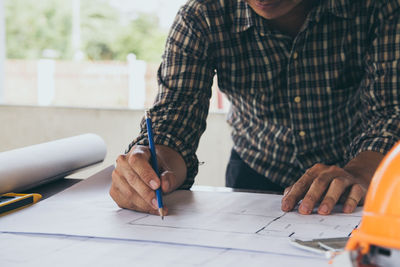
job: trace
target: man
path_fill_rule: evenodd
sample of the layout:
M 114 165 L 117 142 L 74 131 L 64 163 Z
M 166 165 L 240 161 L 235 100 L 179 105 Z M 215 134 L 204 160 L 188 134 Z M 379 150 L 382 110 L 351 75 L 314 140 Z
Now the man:
M 118 157 L 110 194 L 120 207 L 157 214 L 157 204 L 154 190 L 160 186 L 165 193 L 181 188 L 190 188 L 197 172 L 198 162 L 195 154 L 201 134 L 205 129 L 213 76 L 217 72 L 219 89 L 226 94 L 232 104 L 227 121 L 231 125 L 234 145 L 227 171 L 227 186 L 281 191 L 286 187 L 282 203 L 282 211 L 291 211 L 301 199 L 298 212 L 309 215 L 316 206 L 319 214 L 329 214 L 336 203 L 343 200 L 343 212 L 350 213 L 362 202 L 373 174 L 384 155 L 400 137 L 400 63 L 400 1 L 393 0 L 190 0 L 179 12 L 170 32 L 158 74 L 159 92 L 151 112 L 160 168 L 162 172 L 160 181 L 149 164 L 150 153 L 147 147 L 147 137 L 144 123 L 139 137 L 130 144 L 128 154 Z

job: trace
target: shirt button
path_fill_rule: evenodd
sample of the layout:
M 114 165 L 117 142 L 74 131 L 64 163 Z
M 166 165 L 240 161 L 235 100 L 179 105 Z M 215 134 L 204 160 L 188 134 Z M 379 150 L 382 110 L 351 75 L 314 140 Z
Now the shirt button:
M 299 134 L 299 136 L 303 137 L 307 134 L 303 131 L 300 131 Z
M 298 57 L 298 52 L 294 52 L 293 54 L 293 58 L 295 61 Z
M 300 103 L 301 101 L 301 97 L 300 96 L 296 96 L 294 99 L 294 100 L 296 103 Z

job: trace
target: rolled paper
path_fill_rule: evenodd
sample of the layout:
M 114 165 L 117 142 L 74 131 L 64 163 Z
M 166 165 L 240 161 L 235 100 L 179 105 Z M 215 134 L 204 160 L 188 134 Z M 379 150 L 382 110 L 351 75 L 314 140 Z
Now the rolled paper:
M 103 161 L 106 155 L 106 145 L 103 139 L 99 136 L 95 134 L 85 134 L 20 148 L 0 153 L 0 194 L 10 192 L 19 192 L 66 176 L 81 169 Z

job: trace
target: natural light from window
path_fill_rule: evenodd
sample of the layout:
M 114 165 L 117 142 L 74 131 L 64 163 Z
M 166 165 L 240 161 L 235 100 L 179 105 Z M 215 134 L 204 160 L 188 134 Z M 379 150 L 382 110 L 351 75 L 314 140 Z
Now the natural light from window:
M 0 17 L 5 33 L 5 40 L 1 45 L 6 56 L 3 63 L 4 73 L 4 80 L 0 95 L 0 103 L 8 105 L 26 105 L 61 106 L 99 108 L 118 108 L 141 109 L 151 106 L 157 91 L 157 79 L 156 74 L 161 58 L 169 29 L 178 10 L 187 0 L 71 0 L 67 1 L 55 0 L 4 0 Z M 211 111 L 227 111 L 227 101 L 217 89 L 214 81 Z

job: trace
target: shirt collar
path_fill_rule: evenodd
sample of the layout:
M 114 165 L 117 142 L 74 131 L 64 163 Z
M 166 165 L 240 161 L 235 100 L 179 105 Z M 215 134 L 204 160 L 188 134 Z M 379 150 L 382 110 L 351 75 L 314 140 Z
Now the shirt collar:
M 233 19 L 232 32 L 236 32 L 237 33 L 242 32 L 247 30 L 254 25 L 254 24 L 251 7 L 243 0 L 236 0 L 236 5 L 234 10 Z
M 237 32 L 235 33 L 243 32 L 255 25 L 255 20 L 254 16 L 258 16 L 244 0 L 235 0 L 236 4 L 233 19 L 232 32 Z M 323 13 L 328 12 L 338 17 L 345 18 L 350 18 L 352 11 L 351 0 L 320 0 L 319 5 L 316 10 L 315 19 L 319 21 L 319 18 Z

